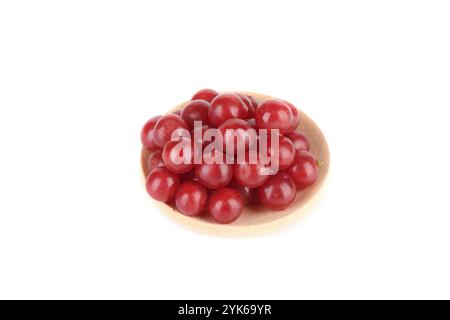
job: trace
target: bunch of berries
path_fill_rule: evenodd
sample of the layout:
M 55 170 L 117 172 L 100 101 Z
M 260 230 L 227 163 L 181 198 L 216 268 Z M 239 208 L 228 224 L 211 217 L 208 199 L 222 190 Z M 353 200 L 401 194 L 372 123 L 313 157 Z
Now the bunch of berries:
M 142 145 L 150 152 L 147 163 L 146 189 L 152 198 L 172 205 L 181 213 L 188 216 L 210 215 L 218 223 L 230 223 L 239 218 L 245 206 L 255 206 L 262 205 L 272 210 L 282 210 L 294 203 L 298 192 L 312 185 L 319 175 L 319 165 L 317 159 L 309 151 L 310 147 L 309 140 L 298 128 L 301 120 L 297 109 L 291 103 L 278 99 L 266 99 L 258 102 L 253 96 L 240 93 L 219 93 L 208 88 L 197 92 L 181 110 L 174 113 L 155 117 L 147 121 L 141 132 Z

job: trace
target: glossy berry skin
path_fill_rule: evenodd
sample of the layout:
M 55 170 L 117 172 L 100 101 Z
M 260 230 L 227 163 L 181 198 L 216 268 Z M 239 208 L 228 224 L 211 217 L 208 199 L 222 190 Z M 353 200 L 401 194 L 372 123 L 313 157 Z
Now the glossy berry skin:
M 203 89 L 194 94 L 194 95 L 191 100 L 204 100 L 208 102 L 211 102 L 219 93 L 216 91 L 212 89 Z
M 234 221 L 239 218 L 242 212 L 243 208 L 243 200 L 240 194 L 236 190 L 229 188 L 225 188 L 214 191 L 210 196 L 208 203 L 208 211 L 212 218 L 218 222 L 223 224 L 230 223 Z
M 226 187 L 231 182 L 233 175 L 233 170 L 232 165 L 226 164 L 225 161 L 218 163 L 214 161 L 203 161 L 202 163 L 195 166 L 195 175 L 198 180 L 206 187 L 210 189 L 217 189 Z M 226 159 L 221 153 L 217 151 L 221 159 Z M 203 159 L 207 158 L 211 158 L 211 155 L 203 155 Z
M 243 102 L 239 97 L 239 96 L 233 93 L 225 93 L 217 95 L 212 101 L 209 110 L 208 115 L 210 122 L 214 127 L 218 127 L 224 122 L 228 119 L 235 118 L 245 119 L 247 117 L 248 111 Z
M 154 151 L 148 158 L 147 162 L 147 166 L 148 172 L 150 172 L 154 169 L 160 167 L 164 167 L 164 163 L 162 159 L 161 151 L 157 150 L 159 151 Z
M 233 174 L 235 181 L 241 185 L 246 187 L 255 188 L 260 186 L 264 184 L 269 178 L 269 176 L 265 166 L 260 162 L 258 156 L 256 163 L 251 159 L 247 153 L 244 162 L 234 164 L 233 169 Z
M 210 105 L 208 101 L 202 100 L 192 100 L 186 104 L 183 108 L 181 112 L 181 118 L 186 122 L 190 129 L 194 129 L 194 121 L 201 121 L 203 126 L 209 124 L 208 112 Z
M 177 131 L 182 132 L 180 129 L 188 130 L 188 127 L 186 123 L 180 116 L 173 114 L 168 114 L 170 115 L 165 115 L 160 118 L 156 124 L 153 131 L 153 138 L 154 142 L 158 147 L 163 148 L 167 142 L 171 140 L 173 131 Z
M 253 111 L 254 112 L 258 105 L 255 98 L 253 96 L 249 95 L 247 95 L 248 100 L 249 99 L 251 103 L 251 107 Z
M 199 183 L 194 181 L 187 181 L 182 183 L 176 193 L 175 198 L 175 204 L 177 209 L 183 214 L 190 216 L 196 216 L 201 215 L 206 207 L 208 198 L 208 193 L 205 187 Z
M 301 151 L 309 151 L 310 149 L 310 144 L 307 138 L 303 133 L 298 130 L 295 131 L 287 135 L 287 139 L 288 137 L 293 143 L 297 154 Z
M 283 172 L 280 172 L 275 175 L 270 177 L 268 181 L 262 186 L 258 188 L 258 194 L 260 202 L 266 207 L 272 210 L 282 210 L 286 208 L 290 205 L 295 201 L 296 193 L 296 187 L 294 182 L 292 178 L 287 174 Z
M 252 103 L 248 96 L 240 93 L 236 93 L 241 99 L 244 104 L 245 110 L 245 118 L 243 119 L 248 119 L 253 117 L 254 113 L 254 111 Z
M 292 111 L 287 104 L 282 101 L 273 99 L 266 99 L 258 105 L 255 111 L 255 118 L 256 124 L 259 129 L 278 129 L 282 133 L 286 132 L 291 126 L 293 119 Z
M 297 189 L 304 189 L 312 185 L 316 181 L 319 174 L 319 167 L 316 159 L 310 152 L 306 151 L 300 151 L 296 156 L 292 165 L 286 171 L 292 178 L 296 185 Z
M 223 141 L 223 151 L 228 153 L 227 147 L 231 148 L 232 145 L 235 154 L 241 146 L 246 150 L 255 142 L 257 138 L 256 131 L 252 130 L 250 125 L 247 121 L 240 119 L 235 118 L 227 120 L 220 125 L 218 129 L 222 135 Z M 229 130 L 229 134 L 227 134 L 227 130 Z
M 172 140 L 166 143 L 162 152 L 162 158 L 166 167 L 171 171 L 177 173 L 185 173 L 191 171 L 194 167 L 194 151 L 193 144 L 192 140 L 186 138 L 182 138 L 178 140 Z
M 141 135 L 140 136 L 142 144 L 144 147 L 151 151 L 157 150 L 159 147 L 155 144 L 154 139 L 154 128 L 156 124 L 161 117 L 162 116 L 156 116 L 147 121 L 143 127 L 141 131 Z
M 178 188 L 180 183 L 177 174 L 174 173 L 165 168 L 156 168 L 150 172 L 146 180 L 146 187 L 147 191 L 152 198 L 158 201 L 165 202 L 169 201 L 173 199 Z
M 285 134 L 290 133 L 294 131 L 298 128 L 300 121 L 300 115 L 296 107 L 290 103 L 286 101 L 283 102 L 286 103 L 291 110 L 293 117 L 293 119 L 290 126 L 285 132 Z
M 234 180 L 233 179 L 229 186 L 231 188 L 237 191 L 238 191 L 242 198 L 243 199 L 244 205 L 252 205 L 257 203 L 257 199 L 256 190 L 258 189 L 254 189 L 247 187 L 241 185 Z
M 279 135 L 277 136 L 278 142 L 278 150 L 276 150 L 275 145 L 272 145 L 270 135 L 268 140 L 267 149 L 267 154 L 270 159 L 275 158 L 278 165 L 278 170 L 283 170 L 291 166 L 294 160 L 296 154 L 294 145 L 292 141 L 284 136 Z

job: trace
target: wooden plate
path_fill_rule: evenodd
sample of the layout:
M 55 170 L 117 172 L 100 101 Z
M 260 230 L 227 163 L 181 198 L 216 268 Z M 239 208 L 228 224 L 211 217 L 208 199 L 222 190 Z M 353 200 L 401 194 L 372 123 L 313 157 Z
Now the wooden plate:
M 311 151 L 317 158 L 322 163 L 317 181 L 313 185 L 306 189 L 297 193 L 297 197 L 294 204 L 282 211 L 272 211 L 261 206 L 255 207 L 245 207 L 241 217 L 231 224 L 220 224 L 212 220 L 207 214 L 201 217 L 190 217 L 183 215 L 170 206 L 164 203 L 154 201 L 157 206 L 165 213 L 177 221 L 189 227 L 201 232 L 211 233 L 217 235 L 243 235 L 267 232 L 280 225 L 286 224 L 294 218 L 299 216 L 306 210 L 306 206 L 318 192 L 321 188 L 324 182 L 328 172 L 330 159 L 328 147 L 326 140 L 319 127 L 304 113 L 299 110 L 300 118 L 300 123 L 299 128 L 308 137 L 311 147 Z M 144 179 L 148 173 L 146 166 L 147 160 L 150 154 L 147 149 L 143 148 L 141 155 L 141 161 L 144 175 Z M 245 93 L 252 95 L 258 102 L 264 99 L 272 97 L 266 95 L 254 93 Z M 168 113 L 172 113 L 182 108 L 187 103 L 185 102 L 170 110 Z

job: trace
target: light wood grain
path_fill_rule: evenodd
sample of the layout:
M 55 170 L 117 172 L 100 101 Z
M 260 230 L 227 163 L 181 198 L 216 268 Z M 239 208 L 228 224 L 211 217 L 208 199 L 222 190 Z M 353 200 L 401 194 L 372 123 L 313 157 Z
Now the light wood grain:
M 170 206 L 164 203 L 154 201 L 161 210 L 170 217 L 183 224 L 198 231 L 218 235 L 238 235 L 259 234 L 267 232 L 281 225 L 291 222 L 295 218 L 303 214 L 324 183 L 326 177 L 329 169 L 330 161 L 329 149 L 326 140 L 319 127 L 306 114 L 299 110 L 300 118 L 300 123 L 299 128 L 308 137 L 311 147 L 311 151 L 318 159 L 322 163 L 318 178 L 315 184 L 304 190 L 297 193 L 296 201 L 293 205 L 281 211 L 272 211 L 261 206 L 255 207 L 245 207 L 241 217 L 233 223 L 224 225 L 216 223 L 206 214 L 201 217 L 189 217 L 183 215 Z M 149 154 L 148 150 L 142 148 L 141 160 L 144 178 L 148 174 L 146 164 Z M 253 95 L 258 102 L 271 96 L 254 93 L 245 93 Z M 171 113 L 182 108 L 186 101 L 167 112 Z

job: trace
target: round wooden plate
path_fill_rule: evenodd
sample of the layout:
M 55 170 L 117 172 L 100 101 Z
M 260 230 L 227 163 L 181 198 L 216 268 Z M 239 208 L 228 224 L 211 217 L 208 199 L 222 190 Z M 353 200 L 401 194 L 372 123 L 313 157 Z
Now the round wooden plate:
M 306 208 L 306 206 L 318 192 L 321 188 L 324 182 L 328 172 L 330 159 L 328 146 L 324 136 L 318 126 L 304 113 L 299 110 L 300 118 L 300 123 L 299 128 L 309 139 L 311 148 L 310 150 L 317 158 L 321 163 L 318 179 L 313 185 L 297 193 L 297 196 L 294 204 L 282 211 L 273 211 L 261 206 L 253 207 L 245 207 L 240 218 L 230 224 L 220 224 L 211 219 L 207 214 L 200 217 L 189 217 L 182 214 L 177 211 L 172 207 L 165 203 L 154 201 L 157 206 L 170 217 L 185 225 L 198 231 L 220 235 L 244 235 L 267 232 L 279 225 L 285 224 L 301 214 Z M 141 163 L 145 179 L 148 173 L 146 166 L 147 160 L 150 154 L 147 149 L 143 148 L 141 155 Z M 242 92 L 251 95 L 258 101 L 272 97 L 266 95 L 254 93 Z M 171 110 L 167 113 L 172 113 L 182 108 L 188 102 L 184 102 Z

